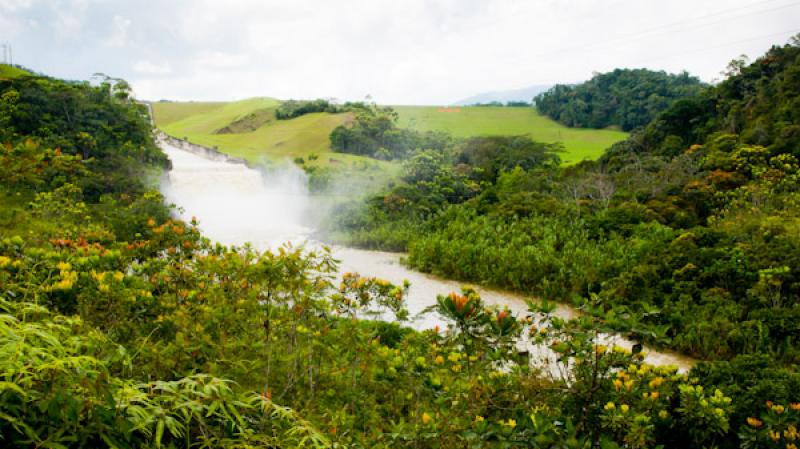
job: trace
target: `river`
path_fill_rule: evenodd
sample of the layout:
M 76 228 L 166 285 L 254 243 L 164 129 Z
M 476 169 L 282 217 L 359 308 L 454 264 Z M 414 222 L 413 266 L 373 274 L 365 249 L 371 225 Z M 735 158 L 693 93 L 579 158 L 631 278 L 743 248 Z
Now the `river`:
M 290 164 L 284 169 L 266 173 L 252 169 L 240 162 L 211 154 L 200 155 L 165 141 L 161 141 L 161 147 L 170 159 L 173 167 L 162 182 L 162 191 L 167 199 L 181 208 L 180 214 L 185 220 L 196 216 L 203 232 L 211 239 L 226 244 L 241 245 L 249 241 L 256 249 L 270 249 L 287 242 L 297 245 L 317 246 L 322 244 L 311 239 L 315 227 L 309 223 L 309 211 L 317 206 L 306 190 L 305 175 L 302 170 Z M 378 277 L 399 285 L 404 279 L 410 282 L 407 298 L 407 306 L 412 316 L 434 303 L 437 295 L 461 290 L 462 283 L 444 279 L 411 270 L 400 263 L 401 254 L 332 246 L 332 254 L 339 262 L 340 272 L 356 272 L 364 276 Z M 527 309 L 525 298 L 517 294 L 486 288 L 476 288 L 486 304 L 506 306 L 516 314 L 524 314 Z M 694 360 L 678 354 L 647 349 L 647 362 L 662 365 L 674 365 L 686 372 L 693 364 Z M 418 329 L 445 325 L 436 314 L 427 314 L 412 321 L 410 325 Z M 559 304 L 555 314 L 566 318 L 575 316 L 578 312 L 567 305 Z M 622 338 L 606 336 L 604 340 L 630 349 L 632 343 Z M 553 355 L 534 350 L 542 360 Z

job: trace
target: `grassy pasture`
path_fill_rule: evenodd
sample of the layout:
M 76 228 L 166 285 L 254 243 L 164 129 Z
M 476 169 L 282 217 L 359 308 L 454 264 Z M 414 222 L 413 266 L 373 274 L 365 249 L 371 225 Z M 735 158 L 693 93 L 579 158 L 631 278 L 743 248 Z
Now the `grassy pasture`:
M 565 164 L 578 162 L 585 159 L 596 159 L 611 145 L 626 138 L 628 134 L 622 131 L 606 129 L 602 130 L 568 128 L 540 114 L 534 108 L 512 107 L 457 107 L 443 108 L 432 106 L 393 106 L 399 114 L 399 126 L 419 130 L 446 131 L 457 137 L 496 135 L 528 135 L 534 140 L 545 142 L 562 142 L 566 150 L 561 156 Z

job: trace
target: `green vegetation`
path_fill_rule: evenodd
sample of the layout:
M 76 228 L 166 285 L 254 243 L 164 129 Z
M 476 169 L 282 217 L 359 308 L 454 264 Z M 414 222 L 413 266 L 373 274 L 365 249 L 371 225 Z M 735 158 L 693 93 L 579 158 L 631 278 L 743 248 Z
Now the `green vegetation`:
M 18 78 L 22 76 L 30 76 L 31 73 L 19 67 L 6 64 L 0 64 L 0 79 L 9 79 Z
M 127 98 L 127 83 L 110 81 L 98 87 L 37 77 L 0 82 L 0 190 L 0 355 L 0 438 L 4 447 L 241 448 L 417 447 L 422 448 L 507 447 L 645 448 L 660 445 L 677 448 L 709 446 L 728 441 L 743 424 L 730 422 L 736 403 L 722 391 L 706 389 L 674 368 L 645 365 L 642 354 L 598 344 L 598 334 L 609 327 L 591 316 L 568 321 L 551 316 L 552 305 L 530 303 L 530 317 L 515 317 L 507 310 L 487 308 L 473 290 L 438 297 L 433 308 L 448 324 L 448 330 L 417 332 L 400 326 L 408 315 L 403 302 L 407 286 L 345 272 L 338 287 L 330 282 L 337 265 L 326 250 L 311 252 L 285 246 L 275 253 L 224 247 L 201 236 L 196 224 L 177 221 L 142 175 L 160 170 L 167 162 L 154 143 L 144 108 Z M 462 154 L 475 166 L 488 168 L 524 153 L 535 153 L 528 168 L 558 165 L 548 146 L 520 138 L 477 140 Z M 763 441 L 768 432 L 782 432 L 800 421 L 799 405 L 772 394 L 776 402 L 744 431 L 746 441 Z M 515 346 L 521 337 L 553 349 L 562 378 L 543 376 Z M 431 164 L 418 160 L 420 178 Z M 394 317 L 394 322 L 372 321 L 378 317 Z
M 356 102 L 347 102 L 341 106 L 324 99 L 318 99 L 316 100 L 288 100 L 282 102 L 275 112 L 275 117 L 280 120 L 285 120 L 295 118 L 306 114 L 318 112 L 334 113 L 341 113 L 361 110 L 367 107 L 366 103 Z
M 156 125 L 169 135 L 218 150 L 236 157 L 241 157 L 255 165 L 284 163 L 288 161 L 302 162 L 301 166 L 310 175 L 310 188 L 316 192 L 326 191 L 340 180 L 347 180 L 346 185 L 355 190 L 372 190 L 383 187 L 388 182 L 396 177 L 399 167 L 383 161 L 330 151 L 329 134 L 338 126 L 352 119 L 352 113 L 306 113 L 295 118 L 279 120 L 275 118 L 276 110 L 283 104 L 277 100 L 266 98 L 256 98 L 230 103 L 153 103 Z
M 628 135 L 622 131 L 607 130 L 572 129 L 562 125 L 539 113 L 534 108 L 512 107 L 478 106 L 447 108 L 441 108 L 426 106 L 394 106 L 399 116 L 398 127 L 418 131 L 439 131 L 448 133 L 455 137 L 468 137 L 502 135 L 525 135 L 536 141 L 562 144 L 565 151 L 560 155 L 564 164 L 572 164 L 585 160 L 596 160 L 610 145 L 625 139 Z
M 392 107 L 383 107 L 372 104 L 360 108 L 356 111 L 354 120 L 350 124 L 338 126 L 330 133 L 331 148 L 337 152 L 361 155 L 383 160 L 404 159 L 417 150 L 423 149 L 441 152 L 450 142 L 450 137 L 444 133 L 428 132 L 424 133 L 411 130 L 398 128 L 396 124 L 398 116 Z
M 699 79 L 685 72 L 676 75 L 644 69 L 617 69 L 611 72 L 596 75 L 590 80 L 575 86 L 557 85 L 547 91 L 536 96 L 535 101 L 537 109 L 542 113 L 570 127 L 587 128 L 605 128 L 611 126 L 617 126 L 627 131 L 633 130 L 648 123 L 677 100 L 697 95 L 704 86 Z
M 194 115 L 199 115 L 208 113 L 216 109 L 222 108 L 227 103 L 219 102 L 175 102 L 162 101 L 152 104 L 154 119 L 159 128 L 182 120 Z
M 341 207 L 336 219 L 338 236 L 365 246 L 407 248 L 409 265 L 425 270 L 579 304 L 585 314 L 571 321 L 554 316 L 550 301 L 530 302 L 526 317 L 486 306 L 472 288 L 437 297 L 426 313 L 436 312 L 448 327 L 419 332 L 402 326 L 409 315 L 403 303 L 408 286 L 346 272 L 334 283 L 337 266 L 329 251 L 286 247 L 264 252 L 215 244 L 202 236 L 195 222 L 176 221 L 148 180 L 168 164 L 154 143 L 145 108 L 130 99 L 127 82 L 108 78 L 99 87 L 38 77 L 0 79 L 0 440 L 7 447 L 229 448 L 252 447 L 582 448 L 794 448 L 800 438 L 800 349 L 800 186 L 800 39 L 773 49 L 751 65 L 735 62 L 727 79 L 693 97 L 677 101 L 630 138 L 613 146 L 600 160 L 562 166 L 560 146 L 519 135 L 444 139 L 441 149 L 406 145 L 402 181 L 380 195 Z M 275 105 L 270 99 L 208 107 L 200 116 L 165 109 L 170 125 L 219 138 L 244 136 L 212 132 Z M 610 331 L 705 358 L 690 373 L 644 364 L 642 352 L 603 344 L 600 335 Z M 357 149 L 374 147 L 394 131 L 415 140 L 426 133 L 397 129 L 390 110 L 372 105 L 339 134 L 366 138 Z M 521 339 L 552 351 L 554 361 L 541 371 L 517 345 Z M 313 113 L 280 122 L 298 123 L 324 114 Z
M 696 95 L 674 103 L 646 126 L 607 151 L 599 161 L 558 168 L 549 157 L 522 158 L 507 140 L 470 140 L 447 148 L 445 152 L 418 152 L 404 165 L 404 183 L 367 201 L 340 207 L 332 235 L 350 244 L 407 251 L 409 266 L 448 277 L 518 290 L 550 299 L 571 302 L 595 316 L 603 325 L 650 344 L 672 348 L 709 361 L 693 371 L 707 388 L 720 388 L 732 395 L 738 431 L 714 442 L 724 447 L 768 447 L 757 441 L 788 425 L 783 416 L 787 401 L 798 402 L 800 321 L 800 173 L 800 42 L 773 48 L 750 66 L 735 60 L 727 80 Z M 778 411 L 763 405 L 766 400 L 784 401 Z M 481 157 L 470 157 L 463 152 L 479 148 Z

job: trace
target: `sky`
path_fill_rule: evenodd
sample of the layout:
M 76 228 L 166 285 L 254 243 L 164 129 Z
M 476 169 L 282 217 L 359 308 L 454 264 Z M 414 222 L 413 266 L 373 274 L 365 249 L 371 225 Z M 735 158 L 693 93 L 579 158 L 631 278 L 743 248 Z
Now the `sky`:
M 250 97 L 364 99 L 367 95 L 382 104 L 448 104 L 477 93 L 523 88 L 531 85 L 579 82 L 615 68 L 646 68 L 676 73 L 685 70 L 709 83 L 720 77 L 729 60 L 744 54 L 754 59 L 774 44 L 783 44 L 800 31 L 800 0 L 245 0 L 0 0 L 0 42 L 11 43 L 15 63 L 60 78 L 87 79 L 98 72 L 130 81 L 138 98 L 150 100 L 232 100 Z

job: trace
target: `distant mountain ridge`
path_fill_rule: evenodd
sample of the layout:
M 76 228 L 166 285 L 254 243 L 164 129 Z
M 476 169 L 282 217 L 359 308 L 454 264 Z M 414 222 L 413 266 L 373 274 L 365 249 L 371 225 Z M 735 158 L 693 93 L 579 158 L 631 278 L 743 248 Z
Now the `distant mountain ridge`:
M 553 85 L 533 85 L 528 87 L 518 89 L 486 92 L 465 98 L 453 103 L 455 105 L 468 105 L 480 103 L 490 103 L 495 101 L 503 103 L 511 101 L 520 101 L 531 102 L 535 96 L 550 89 Z

